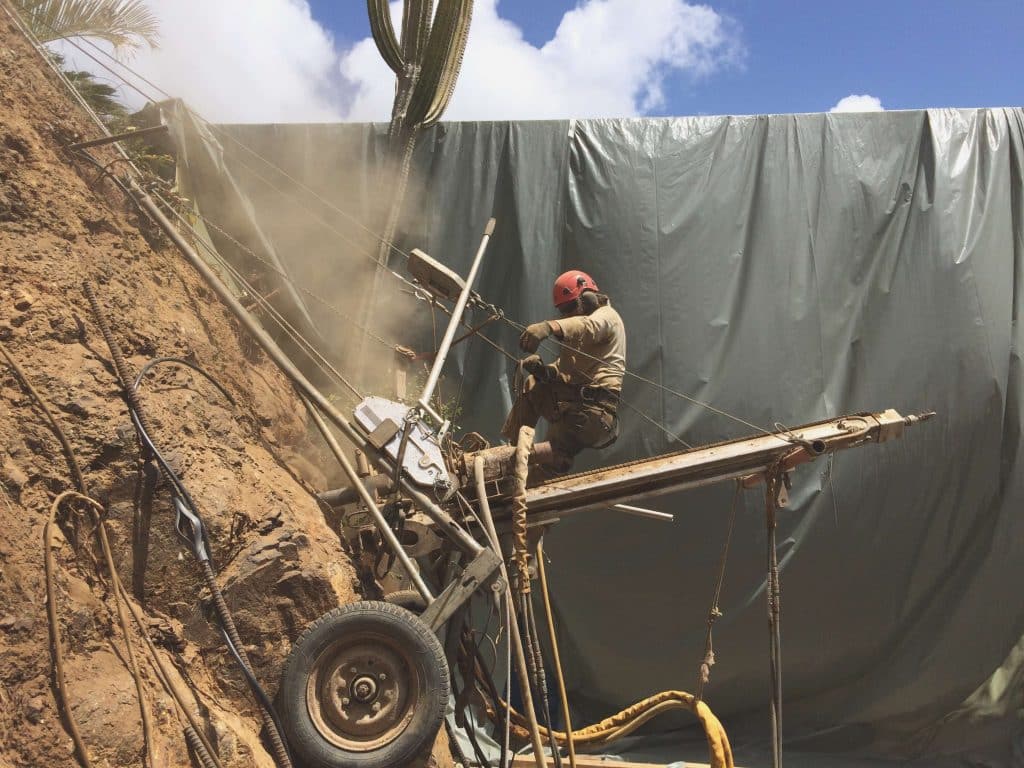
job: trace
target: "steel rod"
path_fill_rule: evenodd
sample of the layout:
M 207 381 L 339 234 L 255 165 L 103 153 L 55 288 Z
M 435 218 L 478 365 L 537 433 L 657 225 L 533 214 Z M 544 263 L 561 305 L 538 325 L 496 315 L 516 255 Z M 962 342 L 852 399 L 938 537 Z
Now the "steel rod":
M 674 521 L 674 514 L 661 512 L 641 507 L 623 504 L 616 504 L 612 506 L 613 509 L 637 516 L 657 520 L 670 522 Z
M 428 378 L 418 402 L 420 406 L 436 417 L 436 415 L 430 407 L 429 402 L 438 381 L 470 295 L 478 271 L 490 238 L 493 233 L 496 222 L 492 217 L 488 222 L 472 265 L 462 290 L 451 314 L 449 322 L 437 352 Z

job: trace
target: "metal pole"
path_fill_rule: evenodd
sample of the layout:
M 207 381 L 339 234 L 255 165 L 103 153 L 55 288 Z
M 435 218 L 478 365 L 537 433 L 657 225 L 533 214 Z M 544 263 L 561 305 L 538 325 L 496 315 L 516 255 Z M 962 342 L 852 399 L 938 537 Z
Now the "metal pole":
M 470 295 L 478 271 L 485 251 L 496 224 L 495 218 L 490 218 L 487 224 L 479 247 L 461 293 L 452 311 L 448 325 L 437 352 L 427 381 L 418 402 L 422 408 L 437 419 L 437 415 L 430 406 L 429 401 L 436 386 Z
M 671 522 L 674 521 L 674 515 L 645 508 L 624 504 L 616 504 L 611 508 L 637 516 L 651 519 Z

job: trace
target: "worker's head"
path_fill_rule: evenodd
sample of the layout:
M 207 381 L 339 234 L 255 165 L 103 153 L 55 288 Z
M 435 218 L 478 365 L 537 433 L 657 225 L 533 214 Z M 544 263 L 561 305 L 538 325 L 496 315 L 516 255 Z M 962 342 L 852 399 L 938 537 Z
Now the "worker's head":
M 573 315 L 588 314 L 599 306 L 598 287 L 594 280 L 587 274 L 578 270 L 571 270 L 562 274 L 556 279 L 553 290 L 553 299 L 556 309 L 564 318 Z

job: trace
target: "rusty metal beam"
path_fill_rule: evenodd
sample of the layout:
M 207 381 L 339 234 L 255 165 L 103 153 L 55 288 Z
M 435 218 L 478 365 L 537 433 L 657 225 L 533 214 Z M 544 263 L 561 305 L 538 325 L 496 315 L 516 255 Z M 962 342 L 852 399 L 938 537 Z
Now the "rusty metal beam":
M 103 145 L 115 142 L 167 132 L 168 125 L 160 125 L 151 127 L 139 129 L 86 141 L 69 144 L 64 147 L 69 150 L 76 150 Z
M 787 469 L 826 454 L 872 442 L 883 442 L 901 437 L 904 429 L 934 414 L 905 417 L 891 409 L 881 413 L 852 415 L 797 427 L 784 433 L 774 433 L 736 440 L 561 478 L 527 489 L 526 500 L 531 521 L 646 499 L 663 494 L 762 473 L 781 460 Z

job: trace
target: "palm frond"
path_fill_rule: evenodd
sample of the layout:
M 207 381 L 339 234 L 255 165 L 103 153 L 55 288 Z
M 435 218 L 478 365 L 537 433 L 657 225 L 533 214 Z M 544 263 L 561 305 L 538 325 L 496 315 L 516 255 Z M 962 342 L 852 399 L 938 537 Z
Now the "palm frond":
M 116 49 L 136 49 L 144 42 L 151 47 L 157 47 L 158 31 L 157 18 L 146 6 L 143 0 L 20 0 L 21 8 L 29 25 L 42 43 L 72 37 L 92 37 L 110 42 Z

